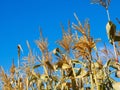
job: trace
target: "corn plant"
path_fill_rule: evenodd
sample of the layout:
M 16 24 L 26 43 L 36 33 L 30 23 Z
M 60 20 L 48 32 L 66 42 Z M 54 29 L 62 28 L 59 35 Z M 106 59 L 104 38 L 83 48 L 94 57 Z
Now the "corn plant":
M 116 57 L 112 51 L 108 49 L 108 47 L 104 43 L 104 47 L 101 51 L 97 45 L 98 44 L 99 44 L 100 39 L 95 39 L 91 36 L 90 31 L 91 31 L 90 26 L 89 20 L 87 19 L 84 24 L 81 24 L 81 23 L 77 15 L 74 12 L 74 16 L 77 22 L 77 24 L 73 23 L 71 24 L 69 20 L 68 23 L 68 28 L 69 29 L 65 30 L 63 24 L 62 27 L 62 39 L 57 41 L 58 47 L 50 51 L 49 51 L 48 47 L 48 43 L 47 39 L 42 36 L 42 30 L 40 33 L 40 39 L 36 40 L 35 41 L 36 44 L 40 52 L 40 54 L 39 55 L 35 55 L 32 51 L 32 50 L 28 41 L 26 41 L 26 43 L 28 47 L 29 53 L 28 51 L 28 56 L 23 56 L 25 57 L 21 58 L 21 50 L 22 50 L 20 45 L 18 45 L 18 66 L 15 66 L 14 61 L 13 59 L 13 61 L 8 75 L 1 66 L 0 69 L 0 84 L 2 88 L 2 90 L 120 90 L 120 82 L 118 82 L 111 77 L 112 74 L 115 73 L 114 77 L 119 78 L 120 78 L 120 63 L 116 61 Z M 120 54 L 119 49 L 120 43 L 116 44 L 115 52 L 117 53 L 118 58 Z M 102 5 L 104 6 L 103 2 Z M 105 5 L 109 5 L 109 2 L 108 4 Z M 112 70 L 110 69 L 113 68 Z

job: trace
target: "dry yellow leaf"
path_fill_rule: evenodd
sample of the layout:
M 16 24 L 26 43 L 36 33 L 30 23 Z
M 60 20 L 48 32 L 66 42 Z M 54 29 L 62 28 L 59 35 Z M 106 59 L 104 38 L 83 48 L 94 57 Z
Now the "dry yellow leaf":
M 63 63 L 62 68 L 63 70 L 71 68 L 70 65 Z

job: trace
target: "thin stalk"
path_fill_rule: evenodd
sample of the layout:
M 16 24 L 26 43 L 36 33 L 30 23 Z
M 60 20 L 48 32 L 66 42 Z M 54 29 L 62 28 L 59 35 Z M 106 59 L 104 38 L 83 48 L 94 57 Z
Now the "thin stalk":
M 115 55 L 116 61 L 117 64 L 118 62 L 118 57 L 116 48 L 115 43 L 113 40 L 113 46 Z
M 20 90 L 20 78 L 18 76 L 18 89 Z
M 20 45 L 18 45 L 18 69 L 17 76 L 18 84 L 18 88 L 20 88 L 20 84 L 19 73 L 20 69 L 19 71 L 20 67 Z
M 72 84 L 72 86 L 73 90 L 77 90 L 76 85 L 78 86 L 77 83 L 76 79 L 75 81 L 76 75 L 71 61 L 70 59 L 70 64 L 72 68 L 74 78 L 72 80 L 71 78 Z
M 20 67 L 20 52 L 22 51 L 23 53 L 23 50 L 20 44 L 19 43 L 17 47 L 18 49 L 18 70 Z
M 20 51 L 18 49 L 18 70 L 20 67 Z
M 94 74 L 96 87 L 97 87 L 97 90 L 103 90 L 103 87 L 101 87 L 100 83 L 99 83 L 95 74 Z
M 45 75 L 46 73 L 48 77 L 50 80 L 49 75 L 47 69 L 45 65 L 44 62 L 45 64 L 45 58 L 43 53 L 42 60 L 43 58 L 43 63 L 44 65 L 43 66 L 45 73 Z
M 62 80 L 61 78 L 54 88 L 54 90 L 57 90 L 57 88 L 60 84 L 62 81 Z
M 30 89 L 29 88 L 28 83 L 28 77 L 26 77 L 26 90 Z
M 94 86 L 93 77 L 92 64 L 92 59 L 91 52 L 89 52 L 90 60 L 89 59 L 90 65 L 90 78 L 91 86 L 91 90 L 94 90 Z
M 106 9 L 107 14 L 108 18 L 108 21 L 110 21 L 110 15 L 108 9 Z
M 45 75 L 46 73 L 49 79 L 49 75 L 47 71 L 47 69 L 43 64 L 43 66 L 45 73 Z
M 95 90 L 94 89 L 93 77 L 92 73 L 91 72 L 90 76 L 91 88 L 91 90 Z

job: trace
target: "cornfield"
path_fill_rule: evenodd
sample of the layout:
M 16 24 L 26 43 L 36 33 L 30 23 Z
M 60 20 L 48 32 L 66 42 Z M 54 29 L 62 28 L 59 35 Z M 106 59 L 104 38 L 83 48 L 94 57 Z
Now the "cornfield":
M 2 67 L 1 65 L 0 70 L 0 81 L 1 89 L 4 90 L 120 90 L 120 82 L 115 81 L 111 76 L 114 72 L 116 78 L 120 78 L 120 66 L 119 59 L 120 51 L 119 53 L 120 48 L 120 44 L 118 40 L 118 43 L 112 42 L 114 52 L 108 49 L 106 45 L 107 44 L 104 44 L 104 48 L 100 51 L 98 47 L 97 49 L 97 44 L 99 44 L 100 39 L 95 39 L 91 36 L 90 31 L 90 24 L 88 19 L 84 21 L 86 22 L 82 25 L 79 19 L 75 13 L 74 12 L 74 16 L 77 22 L 77 24 L 73 23 L 71 24 L 69 20 L 68 23 L 68 28 L 69 29 L 65 30 L 63 24 L 62 27 L 62 39 L 57 41 L 58 47 L 51 51 L 49 51 L 48 47 L 48 43 L 47 39 L 42 36 L 42 30 L 40 33 L 40 39 L 36 40 L 35 42 L 41 53 L 40 55 L 34 55 L 28 41 L 26 41 L 29 50 L 28 55 L 28 56 L 23 57 L 21 63 L 21 53 L 22 49 L 20 45 L 18 45 L 18 66 L 15 66 L 14 61 L 14 59 L 8 75 L 7 73 L 6 73 Z M 109 3 L 107 4 L 102 3 L 103 6 L 109 5 Z M 93 0 L 95 4 L 99 0 Z M 105 0 L 100 0 L 102 2 Z

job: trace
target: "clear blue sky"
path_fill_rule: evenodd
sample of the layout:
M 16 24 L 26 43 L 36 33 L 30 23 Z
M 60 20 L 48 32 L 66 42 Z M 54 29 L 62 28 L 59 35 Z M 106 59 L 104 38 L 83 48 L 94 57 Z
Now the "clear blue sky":
M 90 0 L 0 0 L 0 67 L 1 65 L 6 69 L 8 69 L 11 65 L 12 59 L 14 58 L 16 63 L 17 61 L 17 44 L 21 44 L 24 51 L 24 55 L 27 55 L 27 50 L 26 41 L 27 39 L 30 43 L 32 48 L 35 49 L 37 47 L 33 41 L 39 38 L 39 27 L 42 27 L 43 33 L 44 36 L 48 38 L 49 42 L 49 48 L 52 50 L 55 46 L 56 48 L 55 41 L 61 37 L 61 30 L 60 23 L 62 22 L 65 27 L 67 27 L 67 21 L 70 20 L 72 24 L 72 22 L 76 22 L 73 13 L 76 12 L 81 22 L 85 22 L 83 21 L 87 18 L 89 18 L 91 26 L 91 33 L 94 38 L 101 38 L 103 42 L 107 42 L 108 44 L 106 33 L 105 26 L 107 22 L 107 17 L 105 9 L 102 6 L 90 4 Z M 120 26 L 115 19 L 116 17 L 120 18 L 120 14 L 119 10 L 120 6 L 120 0 L 111 0 L 111 3 L 109 9 L 111 20 L 118 26 Z M 120 27 L 117 28 L 120 29 Z

